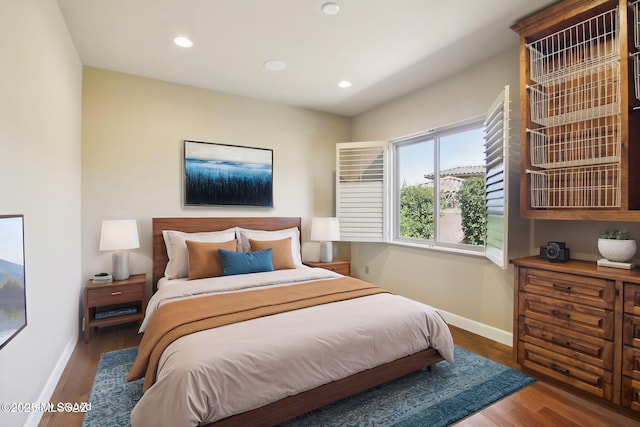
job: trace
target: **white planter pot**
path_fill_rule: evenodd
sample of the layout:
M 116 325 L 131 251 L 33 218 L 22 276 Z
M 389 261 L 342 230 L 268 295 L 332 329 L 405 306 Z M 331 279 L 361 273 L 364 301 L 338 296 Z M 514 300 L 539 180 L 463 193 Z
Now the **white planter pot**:
M 606 259 L 610 261 L 621 262 L 625 262 L 634 257 L 637 248 L 635 240 L 621 240 L 598 238 L 598 249 L 601 255 Z

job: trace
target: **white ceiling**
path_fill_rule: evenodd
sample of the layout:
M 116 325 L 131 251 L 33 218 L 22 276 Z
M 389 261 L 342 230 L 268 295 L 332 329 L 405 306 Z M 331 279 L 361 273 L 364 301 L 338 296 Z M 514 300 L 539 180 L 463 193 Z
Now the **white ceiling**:
M 519 37 L 508 28 L 519 19 L 554 2 L 556 0 L 57 0 L 83 64 L 95 67 L 349 116 L 353 116 L 474 64 L 517 43 Z M 288 67 L 281 72 L 267 71 L 262 64 L 271 58 L 285 61 Z M 327 1 L 334 1 L 340 5 L 340 13 L 330 16 L 321 13 L 321 6 Z M 188 49 L 177 47 L 172 40 L 180 34 L 193 39 L 194 46 Z M 337 82 L 347 79 L 354 84 L 348 89 L 338 88 Z

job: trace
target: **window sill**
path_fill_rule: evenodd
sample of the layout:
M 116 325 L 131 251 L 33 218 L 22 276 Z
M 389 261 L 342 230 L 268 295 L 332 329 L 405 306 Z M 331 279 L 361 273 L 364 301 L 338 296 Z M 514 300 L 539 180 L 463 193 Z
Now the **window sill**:
M 485 257 L 485 252 L 484 247 L 480 248 L 476 250 L 471 249 L 467 249 L 436 245 L 421 243 L 416 243 L 405 241 L 397 240 L 393 240 L 386 243 L 393 245 L 428 250 L 457 254 L 462 255 L 466 255 L 478 257 Z

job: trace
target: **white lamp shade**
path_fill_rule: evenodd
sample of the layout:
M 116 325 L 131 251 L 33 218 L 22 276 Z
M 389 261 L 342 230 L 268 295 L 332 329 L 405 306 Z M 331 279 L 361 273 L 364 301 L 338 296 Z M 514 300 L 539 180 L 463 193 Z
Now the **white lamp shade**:
M 338 218 L 332 217 L 318 217 L 312 219 L 311 234 L 311 241 L 336 241 L 340 240 L 340 231 Z
M 140 247 L 136 220 L 104 220 L 102 224 L 100 244 L 99 250 L 103 251 L 117 251 L 138 248 Z

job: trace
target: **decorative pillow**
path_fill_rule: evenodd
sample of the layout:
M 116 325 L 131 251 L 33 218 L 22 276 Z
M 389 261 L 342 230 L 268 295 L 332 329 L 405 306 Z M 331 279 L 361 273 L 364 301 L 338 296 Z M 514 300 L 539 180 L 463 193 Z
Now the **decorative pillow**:
M 294 227 L 287 229 L 272 231 L 246 229 L 239 227 L 236 228 L 236 233 L 239 240 L 239 251 L 246 252 L 252 250 L 248 239 L 268 241 L 279 240 L 291 237 L 291 250 L 292 258 L 295 268 L 302 267 L 302 263 L 300 245 L 300 233 L 298 228 Z
M 163 235 L 169 260 L 165 269 L 165 276 L 169 279 L 174 279 L 188 277 L 188 252 L 186 244 L 186 240 L 205 242 L 225 242 L 235 238 L 235 228 L 231 228 L 223 231 L 205 232 L 191 233 L 169 230 L 163 230 Z
M 221 259 L 218 249 L 222 249 L 230 251 L 236 251 L 237 243 L 235 239 L 224 242 L 200 242 L 188 240 L 185 242 L 188 250 L 188 279 L 191 280 L 203 278 L 223 276 L 223 271 Z
M 272 251 L 271 248 L 254 252 L 239 252 L 229 251 L 222 249 L 218 249 L 221 258 L 223 269 L 223 273 L 225 276 L 260 272 L 273 271 L 272 256 Z
M 292 259 L 291 244 L 291 237 L 287 237 L 286 239 L 276 240 L 270 241 L 249 239 L 250 247 L 251 251 L 258 251 L 270 248 L 272 249 L 272 261 L 274 270 L 289 269 L 295 269 L 296 267 Z

